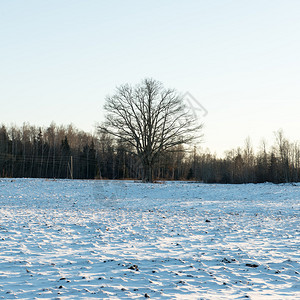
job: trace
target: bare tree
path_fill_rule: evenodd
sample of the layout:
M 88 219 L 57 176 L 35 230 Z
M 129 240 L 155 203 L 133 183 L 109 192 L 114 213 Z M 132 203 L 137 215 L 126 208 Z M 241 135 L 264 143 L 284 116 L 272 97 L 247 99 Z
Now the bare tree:
M 244 177 L 246 182 L 252 182 L 254 181 L 255 173 L 254 175 L 255 157 L 254 152 L 252 144 L 250 137 L 247 137 L 245 141 L 245 146 L 244 148 L 242 157 L 245 163 Z
M 289 182 L 290 180 L 289 176 L 290 158 L 290 148 L 291 150 L 290 142 L 286 139 L 284 135 L 283 130 L 278 130 L 275 134 L 277 143 L 277 147 L 280 159 L 281 159 L 281 164 L 282 178 L 285 182 Z
M 108 133 L 133 147 L 135 153 L 139 158 L 144 170 L 143 179 L 147 182 L 153 182 L 153 167 L 160 154 L 166 151 L 173 149 L 177 145 L 189 144 L 200 136 L 200 130 L 203 124 L 199 124 L 193 115 L 184 104 L 181 96 L 173 89 L 167 89 L 158 81 L 151 79 L 145 79 L 138 85 L 133 87 L 128 84 L 117 87 L 116 92 L 113 96 L 107 96 L 104 108 L 107 112 L 105 122 L 99 126 L 100 132 Z

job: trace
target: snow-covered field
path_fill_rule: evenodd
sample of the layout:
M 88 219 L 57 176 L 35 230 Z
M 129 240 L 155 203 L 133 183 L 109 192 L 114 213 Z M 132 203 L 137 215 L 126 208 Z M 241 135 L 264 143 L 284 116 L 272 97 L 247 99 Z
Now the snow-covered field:
M 175 299 L 300 299 L 300 222 L 299 217 L 300 185 L 251 184 L 247 185 L 221 185 L 175 182 L 159 184 L 144 184 L 127 181 L 95 181 L 24 179 L 1 179 L 0 184 L 0 299 L 101 299 L 105 298 L 118 299 L 138 298 Z

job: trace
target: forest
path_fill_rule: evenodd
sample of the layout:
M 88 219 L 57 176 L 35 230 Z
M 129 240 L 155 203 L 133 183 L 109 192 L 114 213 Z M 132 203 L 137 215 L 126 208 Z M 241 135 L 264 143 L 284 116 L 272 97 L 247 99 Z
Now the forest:
M 44 128 L 24 123 L 22 127 L 0 125 L 0 177 L 17 178 L 58 178 L 81 179 L 133 179 L 138 180 L 143 177 L 143 168 L 133 148 L 108 134 L 100 133 L 94 135 L 77 129 L 72 125 L 63 126 L 53 123 Z M 161 154 L 157 160 L 153 171 L 155 180 L 188 180 L 209 183 L 254 183 L 271 182 L 276 183 L 299 182 L 300 176 L 300 143 L 287 140 L 282 131 L 275 132 L 275 144 L 268 148 L 265 143 L 255 152 L 248 137 L 243 147 L 230 150 L 221 158 L 214 154 L 195 146 L 186 150 L 181 144 Z

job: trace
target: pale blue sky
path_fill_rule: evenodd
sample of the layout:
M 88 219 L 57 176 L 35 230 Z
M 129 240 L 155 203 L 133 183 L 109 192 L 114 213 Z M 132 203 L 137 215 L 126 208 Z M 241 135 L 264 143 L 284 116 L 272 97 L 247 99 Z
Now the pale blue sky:
M 0 123 L 15 123 L 19 125 L 26 121 L 36 125 L 49 125 L 53 120 L 58 124 L 72 123 L 85 131 L 93 131 L 95 123 L 103 119 L 102 107 L 106 95 L 113 93 L 115 86 L 126 82 L 135 83 L 146 77 L 152 77 L 181 92 L 189 91 L 208 111 L 208 115 L 203 119 L 205 136 L 203 146 L 221 154 L 225 150 L 242 145 L 247 136 L 251 137 L 255 147 L 264 136 L 271 144 L 273 140 L 273 132 L 281 128 L 291 140 L 300 140 L 300 124 L 299 120 L 300 98 L 300 1 L 279 0 L 259 1 L 155 1 L 70 1 L 0 1 Z

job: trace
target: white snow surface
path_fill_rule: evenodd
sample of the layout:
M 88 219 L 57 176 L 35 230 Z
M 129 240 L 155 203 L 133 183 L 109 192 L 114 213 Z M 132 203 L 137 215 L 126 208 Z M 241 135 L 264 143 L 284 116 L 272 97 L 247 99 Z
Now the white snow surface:
M 145 184 L 132 181 L 102 181 L 23 179 L 0 179 L 0 298 L 5 299 L 141 299 L 147 297 L 157 299 L 300 299 L 300 237 L 299 218 L 300 184 L 287 184 L 281 185 L 267 184 L 224 185 L 181 182 L 167 182 L 159 184 Z

